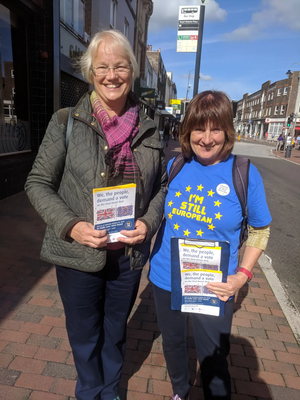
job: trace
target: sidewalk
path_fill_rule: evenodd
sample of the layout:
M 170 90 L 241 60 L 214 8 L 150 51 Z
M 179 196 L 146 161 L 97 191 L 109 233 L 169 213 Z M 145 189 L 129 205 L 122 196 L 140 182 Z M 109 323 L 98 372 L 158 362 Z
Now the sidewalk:
M 259 139 L 255 140 L 252 138 L 248 138 L 246 139 L 242 138 L 241 141 L 244 142 L 251 142 L 255 143 L 255 142 L 266 145 L 273 149 L 271 149 L 271 151 L 276 157 L 281 158 L 287 161 L 295 163 L 300 165 L 300 149 L 298 150 L 297 146 L 293 149 L 292 149 L 290 157 L 285 158 L 285 151 L 275 151 L 276 143 L 277 142 L 270 142 L 265 140 L 261 140 Z
M 0 340 L 0 400 L 75 400 L 74 393 L 76 374 L 65 328 L 64 314 L 57 288 L 54 268 L 38 258 L 45 226 L 31 206 L 24 192 L 0 202 Z M 300 398 L 300 349 L 277 300 L 258 264 L 254 270 L 254 278 L 250 283 L 244 286 L 237 296 L 231 336 L 231 352 L 228 358 L 232 380 L 232 400 L 259 400 L 263 399 L 284 400 L 295 400 Z M 172 390 L 168 377 L 162 352 L 161 337 L 157 325 L 152 290 L 147 277 L 149 265 L 144 268 L 138 297 L 128 323 L 127 348 L 121 383 L 121 400 L 169 400 Z M 203 399 L 195 353 L 191 331 L 190 338 L 190 351 L 193 387 L 191 400 L 199 400 Z M 179 141 L 170 140 L 166 153 L 168 159 L 176 155 L 179 150 Z

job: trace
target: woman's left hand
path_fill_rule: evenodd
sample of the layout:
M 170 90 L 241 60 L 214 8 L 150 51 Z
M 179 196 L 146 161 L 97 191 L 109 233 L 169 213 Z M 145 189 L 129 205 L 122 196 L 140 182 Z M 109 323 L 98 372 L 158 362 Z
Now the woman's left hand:
M 246 275 L 241 273 L 241 272 L 236 273 L 238 274 L 233 275 L 229 275 L 227 278 L 227 283 L 219 282 L 212 282 L 206 285 L 207 288 L 215 294 L 217 295 L 217 296 L 220 300 L 225 302 L 232 296 L 246 283 L 247 279 L 248 279 Z
M 147 227 L 142 221 L 138 220 L 135 223 L 135 229 L 133 230 L 122 230 L 120 233 L 126 237 L 120 237 L 119 236 L 118 241 L 128 245 L 132 245 L 136 244 L 141 243 L 145 240 L 147 233 Z

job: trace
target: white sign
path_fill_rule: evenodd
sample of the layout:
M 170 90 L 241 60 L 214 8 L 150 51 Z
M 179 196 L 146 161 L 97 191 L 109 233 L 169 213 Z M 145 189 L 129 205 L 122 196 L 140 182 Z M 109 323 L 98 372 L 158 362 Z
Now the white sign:
M 179 9 L 178 25 L 177 40 L 177 52 L 196 52 L 197 50 L 198 33 L 200 14 L 200 6 L 180 6 Z
M 165 110 L 169 113 L 173 115 L 174 115 L 174 111 L 173 107 L 165 107 Z

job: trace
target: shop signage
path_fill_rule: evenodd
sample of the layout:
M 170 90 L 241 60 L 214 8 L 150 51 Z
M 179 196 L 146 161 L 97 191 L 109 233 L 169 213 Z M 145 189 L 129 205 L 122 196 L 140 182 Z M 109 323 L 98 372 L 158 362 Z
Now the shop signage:
M 80 57 L 86 50 L 86 46 L 83 44 L 77 39 L 62 27 L 60 28 L 61 44 L 61 53 L 65 55 L 67 57 L 71 59 L 74 59 Z

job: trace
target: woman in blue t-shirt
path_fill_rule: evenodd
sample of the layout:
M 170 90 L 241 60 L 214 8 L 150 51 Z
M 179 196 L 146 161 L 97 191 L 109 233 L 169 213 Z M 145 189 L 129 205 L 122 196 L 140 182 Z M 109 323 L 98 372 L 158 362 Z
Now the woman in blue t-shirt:
M 188 399 L 190 388 L 187 341 L 188 331 L 188 317 L 192 320 L 194 336 L 201 373 L 205 400 L 220 399 L 227 400 L 231 399 L 230 376 L 226 359 L 230 348 L 229 339 L 231 328 L 235 293 L 253 276 L 251 272 L 268 241 L 271 218 L 266 201 L 262 180 L 256 168 L 250 163 L 247 203 L 249 234 L 241 264 L 238 269 L 238 257 L 239 239 L 243 217 L 240 203 L 234 188 L 232 171 L 234 158 L 232 154 L 235 138 L 231 100 L 223 93 L 216 91 L 206 91 L 197 95 L 190 103 L 180 130 L 180 139 L 182 151 L 187 160 L 183 167 L 170 184 L 165 203 L 165 220 L 158 234 L 151 258 L 150 278 L 153 288 L 159 326 L 162 333 L 164 354 L 173 389 L 172 400 Z M 206 289 L 214 293 L 225 305 L 224 316 L 216 316 L 197 313 L 189 313 L 171 309 L 171 256 L 170 241 L 171 237 L 180 237 L 192 239 L 201 239 L 230 242 L 230 250 L 227 283 L 212 282 L 206 285 Z M 173 160 L 168 165 L 169 172 Z

